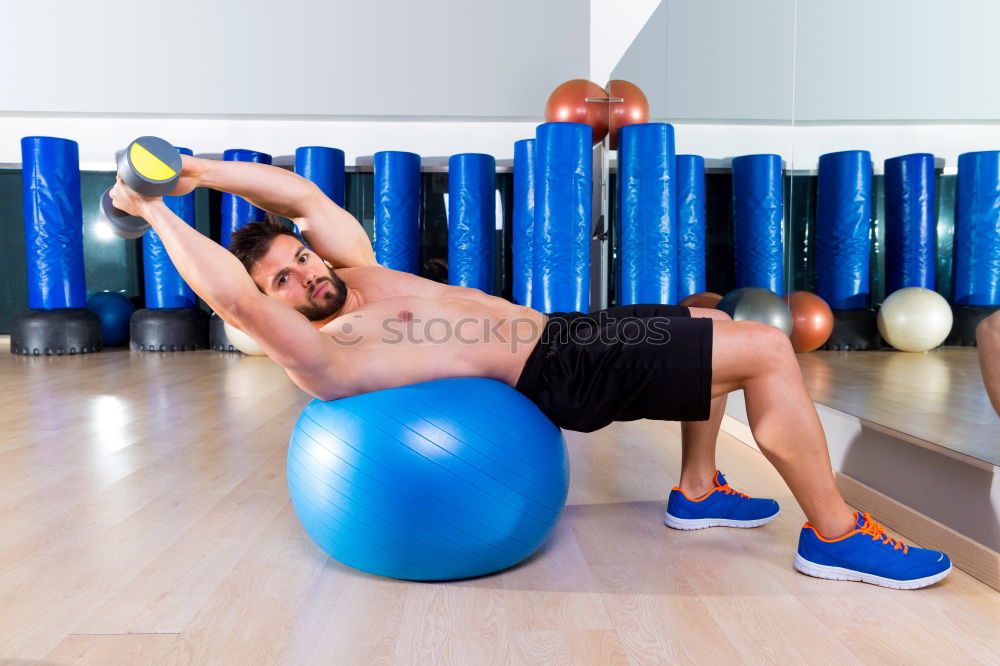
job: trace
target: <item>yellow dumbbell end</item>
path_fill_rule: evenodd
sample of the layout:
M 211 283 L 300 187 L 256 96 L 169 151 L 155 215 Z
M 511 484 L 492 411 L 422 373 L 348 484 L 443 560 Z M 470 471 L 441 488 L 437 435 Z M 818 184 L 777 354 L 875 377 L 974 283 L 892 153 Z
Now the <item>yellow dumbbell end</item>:
M 134 169 L 144 178 L 154 181 L 168 181 L 176 176 L 177 172 L 162 160 L 136 141 L 131 144 L 129 158 Z

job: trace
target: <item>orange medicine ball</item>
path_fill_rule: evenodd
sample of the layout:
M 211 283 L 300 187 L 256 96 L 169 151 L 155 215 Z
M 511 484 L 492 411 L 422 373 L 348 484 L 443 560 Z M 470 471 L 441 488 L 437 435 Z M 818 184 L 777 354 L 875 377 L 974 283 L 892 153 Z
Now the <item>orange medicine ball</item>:
M 620 98 L 623 101 L 610 103 L 611 111 L 609 123 L 610 149 L 617 150 L 619 128 L 625 125 L 647 123 L 649 122 L 650 112 L 648 100 L 640 88 L 631 82 L 623 80 L 610 80 L 606 87 L 607 95 L 614 100 Z
M 585 79 L 574 79 L 565 82 L 557 87 L 550 95 L 546 104 L 544 116 L 547 122 L 574 122 L 588 124 L 593 128 L 593 144 L 599 143 L 608 134 L 609 108 L 607 92 L 597 84 Z M 586 101 L 590 99 L 600 101 Z
M 834 323 L 832 310 L 822 298 L 812 293 L 804 291 L 793 291 L 784 297 L 792 315 L 792 331 L 790 338 L 795 352 L 806 352 L 815 350 L 824 344 L 829 338 L 832 332 Z

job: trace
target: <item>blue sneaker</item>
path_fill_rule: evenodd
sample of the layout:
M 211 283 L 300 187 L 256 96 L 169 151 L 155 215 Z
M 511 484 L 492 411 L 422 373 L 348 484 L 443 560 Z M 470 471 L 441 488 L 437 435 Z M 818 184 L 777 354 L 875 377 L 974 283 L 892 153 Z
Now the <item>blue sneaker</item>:
M 675 529 L 692 530 L 718 526 L 748 528 L 761 526 L 772 521 L 779 514 L 779 505 L 775 500 L 752 498 L 731 488 L 722 473 L 717 471 L 715 479 L 715 487 L 705 495 L 696 499 L 691 499 L 678 487 L 674 487 L 670 493 L 664 521 L 667 526 Z
M 883 526 L 872 520 L 868 513 L 856 514 L 855 528 L 843 537 L 831 540 L 822 537 L 814 527 L 808 523 L 803 526 L 794 565 L 797 570 L 808 575 L 825 579 L 858 581 L 896 589 L 915 589 L 930 585 L 946 577 L 951 572 L 951 560 L 942 552 L 909 546 L 885 534 Z

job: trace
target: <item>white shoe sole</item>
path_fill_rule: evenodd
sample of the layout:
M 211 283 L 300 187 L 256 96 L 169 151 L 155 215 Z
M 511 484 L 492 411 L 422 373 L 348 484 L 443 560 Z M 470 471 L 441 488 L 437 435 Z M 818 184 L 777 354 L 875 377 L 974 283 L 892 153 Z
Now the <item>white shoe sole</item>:
M 794 562 L 795 569 L 804 574 L 819 578 L 834 580 L 857 581 L 894 589 L 916 589 L 928 586 L 939 581 L 947 576 L 951 570 L 951 566 L 946 570 L 937 574 L 918 579 L 906 580 L 895 580 L 861 572 L 827 565 L 818 564 L 807 560 L 797 553 Z
M 754 520 L 737 520 L 716 518 L 686 519 L 675 517 L 668 513 L 665 513 L 664 520 L 665 525 L 674 529 L 683 530 L 693 530 L 716 527 L 754 528 L 767 524 L 774 520 L 780 513 L 779 512 L 765 518 Z

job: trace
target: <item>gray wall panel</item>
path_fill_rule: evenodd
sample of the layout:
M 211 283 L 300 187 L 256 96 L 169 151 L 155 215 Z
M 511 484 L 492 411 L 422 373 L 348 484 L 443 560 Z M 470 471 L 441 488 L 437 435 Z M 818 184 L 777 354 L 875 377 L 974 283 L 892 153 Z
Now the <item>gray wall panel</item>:
M 994 0 L 839 0 L 665 0 L 614 70 L 613 77 L 633 80 L 646 90 L 654 119 L 725 121 L 794 121 L 798 122 L 1000 120 L 1000 86 L 995 85 L 994 67 L 1000 60 L 1000 40 L 995 35 L 1000 22 L 1000 4 Z
M 768 120 L 790 121 L 792 117 L 792 64 L 794 21 L 792 0 L 710 0 L 706 2 L 668 2 L 667 77 L 669 88 L 667 115 L 676 118 Z
M 794 13 L 792 0 L 669 0 L 660 5 L 614 71 L 614 77 L 633 81 L 643 89 L 649 99 L 653 120 L 665 119 L 790 121 L 792 117 L 792 66 Z
M 660 3 L 612 72 L 611 78 L 628 80 L 641 88 L 649 101 L 652 120 L 660 120 L 666 117 L 668 95 L 667 74 L 667 8 L 665 3 Z M 600 81 L 599 84 L 603 85 L 607 82 Z
M 1000 119 L 1000 89 L 995 84 L 995 68 L 1000 55 L 1000 43 L 996 35 L 1000 20 L 1000 4 L 992 0 L 954 0 L 947 2 L 932 0 L 842 0 L 834 4 L 817 0 L 799 0 L 796 118 L 802 121 L 983 120 Z

